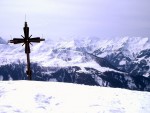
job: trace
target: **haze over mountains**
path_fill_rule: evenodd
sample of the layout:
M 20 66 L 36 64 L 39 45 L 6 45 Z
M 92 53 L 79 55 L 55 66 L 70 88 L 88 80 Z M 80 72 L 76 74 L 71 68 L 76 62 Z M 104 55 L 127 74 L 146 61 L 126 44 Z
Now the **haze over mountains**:
M 141 90 L 145 90 L 150 91 L 150 38 L 146 37 L 145 38 L 141 37 L 124 37 L 117 39 L 101 39 L 94 37 L 90 37 L 88 38 L 67 40 L 63 40 L 57 41 L 47 40 L 44 42 L 31 46 L 31 58 L 33 74 L 33 79 L 36 80 L 49 81 L 68 82 L 82 84 L 102 86 L 117 87 L 131 89 Z M 16 80 L 21 79 L 26 79 L 25 69 L 26 57 L 24 51 L 24 47 L 17 45 L 7 44 L 1 37 L 0 42 L 0 53 L 1 51 L 0 63 L 1 67 L 0 68 L 2 71 L 0 72 L 1 80 L 5 80 L 12 79 Z

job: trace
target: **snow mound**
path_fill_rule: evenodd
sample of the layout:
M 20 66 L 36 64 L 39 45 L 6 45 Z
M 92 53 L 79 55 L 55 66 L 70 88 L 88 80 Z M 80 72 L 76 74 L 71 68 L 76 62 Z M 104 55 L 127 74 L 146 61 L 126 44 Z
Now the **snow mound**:
M 133 91 L 122 89 L 106 88 L 102 87 L 90 86 L 79 85 L 64 83 L 49 82 L 17 81 L 2 81 L 4 82 L 0 82 L 0 113 L 17 113 L 15 112 L 24 113 L 105 113 L 103 112 L 110 113 L 150 113 L 150 109 L 149 107 L 150 103 L 149 98 L 150 100 L 150 92 L 145 92 Z

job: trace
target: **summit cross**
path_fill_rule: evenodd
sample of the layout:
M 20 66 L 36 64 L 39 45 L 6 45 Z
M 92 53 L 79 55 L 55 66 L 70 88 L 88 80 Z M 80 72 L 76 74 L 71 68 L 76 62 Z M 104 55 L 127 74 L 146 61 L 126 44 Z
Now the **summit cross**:
M 27 69 L 26 73 L 28 76 L 28 80 L 32 80 L 32 72 L 30 66 L 30 51 L 31 53 L 30 48 L 30 43 L 32 46 L 31 42 L 38 43 L 42 42 L 40 41 L 45 41 L 45 39 L 42 39 L 39 37 L 30 38 L 33 36 L 31 34 L 29 37 L 29 28 L 27 24 L 27 22 L 25 22 L 25 26 L 23 28 L 24 32 L 24 36 L 22 35 L 21 34 L 22 38 L 13 38 L 13 40 L 9 40 L 9 43 L 18 44 L 23 43 L 22 47 L 24 44 L 25 46 L 25 52 L 27 56 Z

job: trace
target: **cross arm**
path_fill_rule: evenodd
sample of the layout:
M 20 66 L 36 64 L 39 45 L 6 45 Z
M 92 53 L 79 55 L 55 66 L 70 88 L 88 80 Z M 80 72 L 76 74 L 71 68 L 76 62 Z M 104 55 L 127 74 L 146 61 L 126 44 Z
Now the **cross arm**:
M 24 39 L 18 38 L 14 38 L 13 40 L 9 40 L 9 43 L 13 43 L 16 44 L 20 43 L 24 43 Z
M 45 39 L 41 39 L 40 37 L 36 37 L 34 38 L 30 38 L 29 41 L 31 42 L 35 42 L 40 43 L 40 41 L 45 41 Z

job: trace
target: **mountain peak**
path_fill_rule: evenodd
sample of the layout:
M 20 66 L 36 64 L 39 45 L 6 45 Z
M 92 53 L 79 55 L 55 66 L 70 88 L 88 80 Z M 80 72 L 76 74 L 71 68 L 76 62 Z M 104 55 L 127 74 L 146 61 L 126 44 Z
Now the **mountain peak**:
M 4 39 L 0 37 L 0 44 L 7 44 L 7 43 Z

